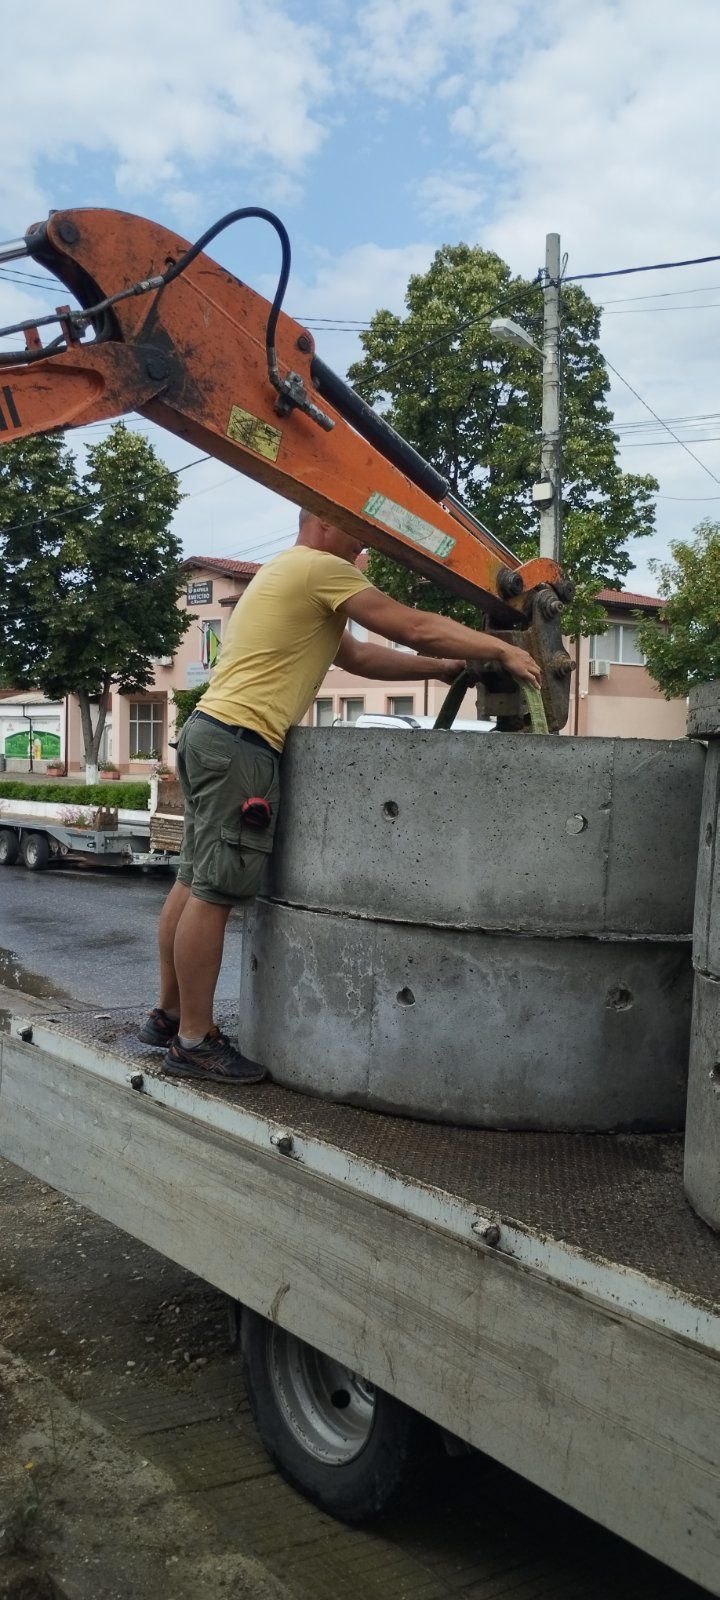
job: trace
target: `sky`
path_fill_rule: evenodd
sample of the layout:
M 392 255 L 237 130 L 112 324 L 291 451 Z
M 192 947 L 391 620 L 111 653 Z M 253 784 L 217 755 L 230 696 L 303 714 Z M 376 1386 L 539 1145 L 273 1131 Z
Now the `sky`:
M 119 7 L 28 0 L 5 15 L 0 87 L 0 239 L 16 238 L 51 209 L 90 204 L 136 212 L 194 238 L 224 211 L 254 203 L 278 210 L 292 236 L 293 268 L 285 308 L 314 330 L 319 354 L 340 373 L 359 352 L 358 336 L 320 326 L 319 319 L 365 323 L 381 305 L 400 313 L 409 274 L 426 269 L 439 245 L 461 240 L 500 252 L 513 272 L 532 276 L 544 261 L 546 232 L 560 232 L 568 275 L 720 254 L 720 94 L 720 4 L 713 0 L 582 0 L 346 0 L 269 0 L 260 8 L 243 0 L 128 0 Z M 610 395 L 625 468 L 659 478 L 656 534 L 635 544 L 628 587 L 655 592 L 649 561 L 666 559 L 670 540 L 688 536 L 702 518 L 720 516 L 720 260 L 703 266 L 605 279 L 584 286 L 603 309 L 601 350 L 616 371 Z M 186 554 L 266 559 L 294 537 L 295 507 L 212 460 L 181 474 L 185 496 L 175 521 Z M 278 246 L 270 230 L 253 221 L 224 234 L 212 249 L 218 260 L 263 293 L 273 292 Z M 67 291 L 27 284 L 22 261 L 0 271 L 0 324 L 54 308 Z M 188 461 L 188 445 L 137 419 L 170 468 Z M 75 435 L 79 449 L 108 430 L 98 425 Z M 674 441 L 647 407 L 671 426 L 682 442 Z

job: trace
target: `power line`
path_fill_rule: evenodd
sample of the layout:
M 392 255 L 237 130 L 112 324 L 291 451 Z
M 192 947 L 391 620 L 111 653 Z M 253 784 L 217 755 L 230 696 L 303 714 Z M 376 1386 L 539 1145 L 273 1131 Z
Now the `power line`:
M 607 366 L 654 418 L 670 435 L 716 484 L 720 485 L 720 478 L 696 456 L 690 448 L 654 410 L 649 404 L 619 371 L 605 358 Z
M 89 496 L 84 499 L 80 497 L 73 505 L 65 509 L 53 513 L 53 520 L 70 515 L 75 515 L 86 507 L 95 504 Z M 169 475 L 177 476 L 181 473 L 208 460 L 213 459 L 208 455 L 204 455 L 193 460 L 176 469 L 165 468 Z M 0 525 L 0 538 L 5 537 L 13 533 L 35 526 L 37 518 L 28 522 L 6 528 Z M 150 486 L 149 478 L 146 482 L 146 486 Z M 186 498 L 194 498 L 195 494 Z M 204 491 L 196 491 L 200 493 Z
M 593 272 L 562 277 L 562 283 L 579 282 L 657 271 L 666 270 L 720 261 L 720 253 L 701 257 L 675 261 L 663 262 L 639 266 Z
M 679 312 L 695 312 L 720 308 L 720 303 L 707 303 L 700 305 L 689 305 L 668 307 L 662 306 L 646 306 L 611 312 L 604 312 L 604 316 L 621 315 L 656 314 Z M 326 330 L 330 331 L 341 331 L 339 330 Z
M 636 448 L 639 449 L 645 449 L 655 447 L 667 447 L 668 440 L 644 440 L 634 443 L 625 443 L 623 448 L 628 449 Z M 713 436 L 703 436 L 693 440 L 694 443 L 715 442 L 720 442 L 720 435 Z M 679 443 L 685 447 L 684 442 L 677 435 L 672 434 L 671 442 Z M 706 467 L 705 471 L 710 471 Z M 720 482 L 720 478 L 716 481 Z
M 455 337 L 458 333 L 489 319 L 497 312 L 508 308 L 508 299 L 512 305 L 512 293 L 480 314 L 466 319 L 447 329 L 436 338 L 414 348 L 398 359 L 376 373 L 372 377 L 373 385 L 408 361 L 441 343 L 446 339 Z M 529 283 L 517 286 L 517 292 L 525 293 L 529 290 L 540 287 L 539 277 Z
M 605 302 L 598 302 L 598 307 L 602 309 L 608 305 L 627 303 L 634 301 L 671 298 L 685 295 L 720 291 L 720 285 L 712 285 L 673 291 L 657 292 L 652 294 L 635 296 L 617 297 Z
M 673 425 L 717 422 L 720 418 L 720 411 L 708 413 L 701 413 L 673 416 L 663 420 Z M 631 420 L 631 421 L 615 423 L 614 431 L 654 429 L 654 423 L 642 420 Z
M 38 287 L 56 292 L 64 287 L 59 280 L 49 276 L 42 277 L 38 274 L 31 274 L 15 268 L 0 268 L 0 277 L 10 281 L 34 288 Z

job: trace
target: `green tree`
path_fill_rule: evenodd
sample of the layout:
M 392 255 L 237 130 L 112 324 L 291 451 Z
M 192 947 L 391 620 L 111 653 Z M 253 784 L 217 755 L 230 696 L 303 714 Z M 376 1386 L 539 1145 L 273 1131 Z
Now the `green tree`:
M 540 472 L 541 373 L 537 353 L 500 342 L 488 329 L 492 315 L 502 312 L 519 321 L 536 343 L 542 341 L 542 288 L 513 275 L 500 256 L 463 244 L 439 249 L 427 273 L 410 278 L 403 318 L 381 309 L 362 338 L 365 355 L 349 369 L 350 381 L 449 481 L 452 490 L 523 561 L 538 553 L 538 517 L 532 506 L 531 489 Z M 610 378 L 598 346 L 600 312 L 578 286 L 568 285 L 563 294 L 565 567 L 576 584 L 576 599 L 565 620 L 574 633 L 599 631 L 607 617 L 594 599 L 601 586 L 618 587 L 633 565 L 628 546 L 653 530 L 655 479 L 621 472 L 607 399 Z M 407 603 L 477 621 L 476 611 L 374 551 L 369 573 L 378 586 Z
M 88 449 L 86 474 L 79 476 L 75 459 L 59 435 L 25 438 L 0 449 L 0 672 L 12 685 L 37 687 L 54 699 L 73 693 L 79 699 L 86 765 L 95 768 L 113 686 L 128 694 L 148 689 L 153 679 L 152 657 L 174 653 L 191 619 L 176 606 L 184 584 L 179 540 L 171 531 L 171 521 L 181 497 L 176 481 L 144 438 L 118 422 L 106 438 Z
M 209 686 L 207 681 L 193 687 L 185 689 L 173 689 L 172 694 L 173 701 L 176 708 L 176 731 L 179 732 L 195 709 Z
M 706 520 L 697 527 L 693 540 L 672 542 L 670 564 L 652 563 L 660 595 L 667 601 L 660 619 L 644 618 L 639 622 L 638 636 L 650 673 L 666 698 L 686 696 L 692 685 L 720 678 L 720 523 Z

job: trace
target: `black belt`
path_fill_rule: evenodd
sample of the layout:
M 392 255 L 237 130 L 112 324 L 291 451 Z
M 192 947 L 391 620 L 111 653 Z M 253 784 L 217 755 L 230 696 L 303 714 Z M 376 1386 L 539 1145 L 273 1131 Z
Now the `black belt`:
M 254 730 L 238 725 L 230 725 L 200 710 L 195 710 L 194 716 L 202 719 L 240 739 L 256 745 L 266 750 L 274 756 L 279 758 L 279 753 L 270 743 Z

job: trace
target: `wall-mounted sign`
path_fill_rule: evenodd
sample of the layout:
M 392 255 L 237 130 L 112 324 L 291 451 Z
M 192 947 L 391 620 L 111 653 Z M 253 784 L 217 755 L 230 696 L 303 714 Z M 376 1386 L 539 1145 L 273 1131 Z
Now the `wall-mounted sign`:
M 203 580 L 188 584 L 186 594 L 188 606 L 199 606 L 213 603 L 213 580 Z
M 61 749 L 60 736 L 50 731 L 33 729 L 33 741 L 32 752 L 33 758 L 46 760 L 60 757 Z M 4 752 L 7 758 L 29 758 L 30 750 L 29 742 L 30 732 L 29 727 L 26 731 L 11 733 L 5 737 Z
M 186 687 L 193 688 L 210 681 L 210 670 L 199 663 L 191 663 L 186 668 Z

